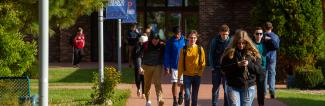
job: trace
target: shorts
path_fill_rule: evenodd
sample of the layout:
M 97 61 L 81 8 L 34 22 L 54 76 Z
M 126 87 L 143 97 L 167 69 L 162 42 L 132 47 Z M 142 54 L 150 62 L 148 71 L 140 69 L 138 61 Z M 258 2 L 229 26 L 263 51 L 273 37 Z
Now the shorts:
M 176 69 L 171 69 L 171 82 L 173 83 L 177 83 L 178 77 L 178 70 Z M 180 83 L 183 84 L 183 74 L 180 79 Z

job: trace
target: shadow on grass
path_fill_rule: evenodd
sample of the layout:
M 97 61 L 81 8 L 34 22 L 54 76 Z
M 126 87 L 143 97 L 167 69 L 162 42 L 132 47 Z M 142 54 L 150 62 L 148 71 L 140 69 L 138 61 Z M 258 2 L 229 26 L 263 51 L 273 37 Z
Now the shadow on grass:
M 98 73 L 98 69 L 62 69 L 60 70 L 52 70 L 50 74 L 51 74 L 51 78 L 50 82 L 67 83 L 92 83 L 92 80 L 94 76 L 93 72 Z M 130 84 L 134 83 L 134 70 L 131 68 L 123 68 L 122 74 L 121 77 L 121 83 L 126 83 Z
M 57 82 L 68 83 L 91 83 L 92 81 L 93 76 L 93 72 L 97 72 L 97 69 L 78 69 L 74 71 L 63 78 L 57 81 Z
M 284 102 L 289 106 L 325 106 L 325 100 L 315 100 L 300 98 L 291 97 L 289 98 L 278 97 L 277 99 L 279 99 L 279 100 Z

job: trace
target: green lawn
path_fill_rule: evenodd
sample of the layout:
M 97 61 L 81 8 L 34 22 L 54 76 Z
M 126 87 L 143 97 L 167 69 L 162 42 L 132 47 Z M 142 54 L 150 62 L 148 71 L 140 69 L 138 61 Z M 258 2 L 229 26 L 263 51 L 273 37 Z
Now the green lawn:
M 282 90 L 277 90 L 277 99 L 284 102 L 285 103 L 289 106 L 325 106 L 325 93 L 312 94 L 303 92 L 300 91 L 302 90 L 294 90 L 280 89 Z
M 90 94 L 94 91 L 93 90 L 88 88 L 79 88 L 77 87 L 80 86 L 93 86 L 92 80 L 93 74 L 93 72 L 98 72 L 98 69 L 89 69 L 67 68 L 55 68 L 49 70 L 49 104 L 54 105 L 86 105 L 87 102 L 91 100 Z M 116 92 L 113 98 L 114 98 L 114 106 L 123 106 L 125 105 L 126 101 L 130 94 L 130 90 L 116 90 Z M 121 80 L 122 83 L 132 83 L 134 80 L 133 70 L 128 68 L 123 68 Z M 40 82 L 36 79 L 32 79 L 31 82 L 32 89 L 31 93 L 33 94 L 37 94 L 38 92 L 38 82 Z M 74 86 L 78 88 L 76 88 L 52 88 L 55 86 Z
M 58 68 L 54 69 L 50 69 L 49 72 L 49 84 L 52 85 L 60 85 L 64 84 L 69 83 L 69 85 L 87 85 L 91 84 L 93 75 L 93 71 L 94 72 L 98 73 L 98 69 L 86 69 L 68 68 Z M 133 69 L 129 68 L 123 68 L 121 79 L 121 83 L 133 83 L 134 81 L 134 73 Z M 30 83 L 37 86 L 38 82 L 38 80 L 32 79 Z
M 49 101 L 50 105 L 87 105 L 87 104 L 91 99 L 90 95 L 93 91 L 90 89 L 49 89 Z M 130 91 L 128 90 L 119 90 L 117 89 L 113 98 L 114 98 L 115 101 L 113 106 L 124 106 L 128 97 L 130 96 Z M 32 93 L 35 94 L 39 93 L 38 92 L 38 90 L 36 89 L 32 89 Z

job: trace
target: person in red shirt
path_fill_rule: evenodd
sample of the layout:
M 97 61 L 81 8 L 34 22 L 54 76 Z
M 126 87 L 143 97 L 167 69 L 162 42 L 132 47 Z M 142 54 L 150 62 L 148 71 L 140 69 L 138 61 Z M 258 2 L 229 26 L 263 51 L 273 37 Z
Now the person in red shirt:
M 80 27 L 79 26 L 78 31 L 76 35 L 73 40 L 74 47 L 73 48 L 74 55 L 73 58 L 73 64 L 75 67 L 79 67 L 79 64 L 82 58 L 83 53 L 83 49 L 85 46 L 85 36 L 83 32 L 83 29 Z

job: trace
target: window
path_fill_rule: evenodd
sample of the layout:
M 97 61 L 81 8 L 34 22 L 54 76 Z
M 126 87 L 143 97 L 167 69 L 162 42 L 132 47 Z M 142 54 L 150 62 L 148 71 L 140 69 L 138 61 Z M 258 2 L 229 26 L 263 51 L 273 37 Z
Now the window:
M 148 3 L 147 4 L 148 7 L 164 7 L 165 5 L 165 0 L 147 0 Z
M 168 6 L 171 7 L 182 6 L 182 1 L 184 0 L 168 0 Z
M 136 3 L 137 7 L 144 7 L 144 2 L 145 4 L 144 0 L 136 0 L 137 5 Z
M 191 6 L 199 6 L 199 0 L 185 0 L 185 5 L 186 7 Z

